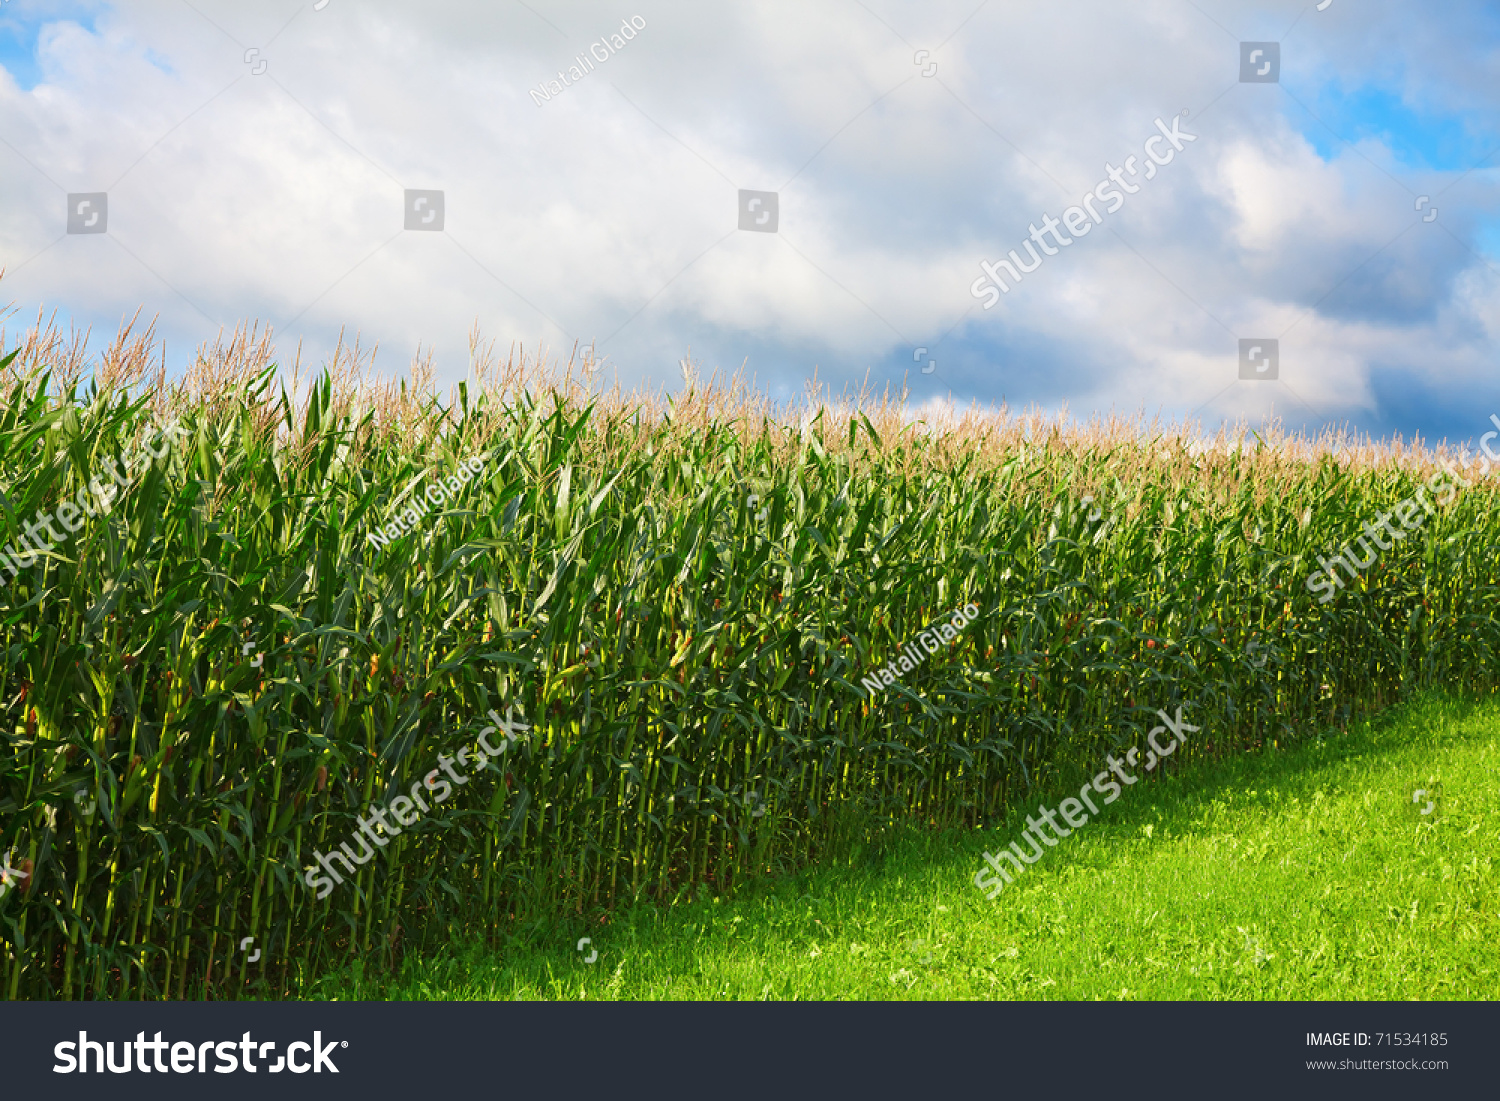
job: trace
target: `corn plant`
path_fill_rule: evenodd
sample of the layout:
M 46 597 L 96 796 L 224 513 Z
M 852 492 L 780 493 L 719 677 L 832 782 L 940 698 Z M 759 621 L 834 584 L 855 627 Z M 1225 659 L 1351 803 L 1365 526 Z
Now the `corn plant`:
M 32 341 L 0 363 L 10 398 L 0 416 L 3 545 L 172 426 L 172 441 L 119 494 L 0 590 L 5 748 L 0 753 L 0 853 L 16 871 L 0 900 L 0 989 L 8 998 L 175 998 L 291 994 L 352 955 L 387 964 L 411 947 L 551 913 L 589 911 L 822 858 L 895 822 L 952 827 L 982 823 L 1034 789 L 1140 740 L 1159 708 L 1183 707 L 1202 732 L 1169 766 L 1310 736 L 1431 684 L 1487 689 L 1497 640 L 1494 490 L 1481 478 L 1325 605 L 1303 586 L 1318 557 L 1407 496 L 1443 454 L 1372 445 L 1337 459 L 1326 441 L 1217 439 L 1210 448 L 1138 425 L 1067 426 L 1001 414 L 944 428 L 910 423 L 898 402 L 818 403 L 782 412 L 709 386 L 666 402 L 552 384 L 462 383 L 447 402 L 412 387 L 381 405 L 327 371 L 296 399 L 265 363 L 221 377 L 210 390 L 49 374 L 45 342 Z M 352 836 L 370 803 L 401 793 L 477 736 L 489 711 L 524 716 L 530 733 L 320 900 L 304 879 L 313 857 Z M 486 473 L 404 536 L 376 541 L 409 486 L 478 455 Z M 964 603 L 982 610 L 973 625 L 881 694 L 859 681 Z

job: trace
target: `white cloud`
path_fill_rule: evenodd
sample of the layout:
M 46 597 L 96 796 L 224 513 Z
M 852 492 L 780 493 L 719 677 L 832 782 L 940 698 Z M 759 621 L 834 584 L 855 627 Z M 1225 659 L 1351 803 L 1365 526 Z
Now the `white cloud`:
M 1197 408 L 1231 415 L 1291 400 L 1269 384 L 1234 386 L 1236 337 L 1286 333 L 1285 378 L 1327 416 L 1376 415 L 1380 364 L 1406 363 L 1435 394 L 1471 372 L 1496 334 L 1497 286 L 1478 260 L 1436 232 L 1464 235 L 1495 214 L 1496 176 L 1479 171 L 1441 199 L 1444 222 L 1389 244 L 1413 219 L 1411 186 L 1437 193 L 1457 172 L 1409 179 L 1377 137 L 1324 159 L 1304 135 L 1303 105 L 1323 88 L 1379 79 L 1410 91 L 1412 70 L 1440 110 L 1494 112 L 1477 17 L 1432 14 L 1416 29 L 1388 3 L 1309 14 L 1302 2 L 1032 6 L 903 0 L 823 5 L 752 0 L 731 5 L 496 3 L 299 2 L 134 0 L 48 23 L 46 4 L 12 2 L 37 41 L 44 81 L 28 91 L 0 78 L 0 240 L 0 302 L 51 303 L 104 330 L 144 301 L 178 350 L 250 316 L 276 323 L 285 353 L 302 336 L 317 356 L 346 324 L 382 346 L 381 367 L 398 371 L 419 342 L 437 346 L 440 382 L 463 372 L 471 322 L 502 344 L 599 340 L 626 381 L 678 382 L 676 363 L 690 343 L 705 366 L 749 364 L 764 385 L 796 388 L 815 363 L 829 382 L 911 373 L 918 396 L 957 384 L 956 397 L 1094 408 Z M 1103 226 L 1047 262 L 988 313 L 968 293 L 980 261 L 1016 248 L 1043 212 L 1057 216 L 1181 108 L 1198 138 Z M 541 107 L 526 93 L 634 14 L 647 24 L 623 49 Z M 1238 84 L 1236 37 L 1283 37 L 1284 87 Z M 66 191 L 110 190 L 110 238 L 60 237 Z M 446 192 L 446 233 L 402 232 L 402 190 L 433 187 Z M 779 235 L 736 231 L 737 189 L 781 190 Z M 928 346 L 943 366 L 928 378 L 910 366 L 912 345 Z

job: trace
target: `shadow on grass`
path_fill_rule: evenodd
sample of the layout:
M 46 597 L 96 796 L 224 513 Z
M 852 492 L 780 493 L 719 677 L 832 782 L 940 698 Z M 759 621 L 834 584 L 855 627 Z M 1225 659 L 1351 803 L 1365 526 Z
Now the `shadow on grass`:
M 745 883 L 732 898 L 679 894 L 670 904 L 636 904 L 587 920 L 535 921 L 488 945 L 468 944 L 406 963 L 398 977 L 364 977 L 356 966 L 325 978 L 307 996 L 379 998 L 940 997 L 1462 997 L 1494 987 L 1494 968 L 1475 964 L 1474 951 L 1497 935 L 1493 878 L 1496 702 L 1432 693 L 1343 731 L 1328 731 L 1289 747 L 1188 766 L 1129 788 L 990 901 L 972 883 L 984 853 L 1018 839 L 1027 817 L 1079 790 L 1061 782 L 988 830 L 893 830 L 847 850 L 840 861 Z M 1450 772 L 1447 801 L 1424 820 L 1410 793 L 1441 784 Z

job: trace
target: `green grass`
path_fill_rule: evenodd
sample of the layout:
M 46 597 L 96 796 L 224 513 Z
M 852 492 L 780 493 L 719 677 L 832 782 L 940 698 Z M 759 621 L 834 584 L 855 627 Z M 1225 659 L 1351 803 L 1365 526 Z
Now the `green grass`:
M 1500 991 L 1500 894 L 1496 882 L 1497 825 L 1500 821 L 1500 706 L 1430 695 L 1346 732 L 1211 764 L 1127 792 L 1095 821 L 1051 850 L 992 903 L 971 883 L 984 851 L 1017 838 L 1025 815 L 1068 794 L 1061 785 L 993 829 L 905 835 L 882 853 L 861 853 L 839 866 L 750 884 L 733 899 L 708 897 L 618 911 L 602 924 L 540 928 L 497 949 L 476 946 L 440 957 L 409 960 L 390 982 L 362 975 L 359 965 L 325 978 L 312 997 L 419 999 L 1491 999 Z M 1442 784 L 1442 803 L 1427 819 L 1412 805 L 1412 792 Z M 600 958 L 588 966 L 574 943 L 588 935 Z

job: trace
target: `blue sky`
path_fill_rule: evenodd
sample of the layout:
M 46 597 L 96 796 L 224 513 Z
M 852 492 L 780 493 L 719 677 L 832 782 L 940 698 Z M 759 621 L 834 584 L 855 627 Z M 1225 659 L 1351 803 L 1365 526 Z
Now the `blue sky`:
M 1500 7 L 1477 0 L 1441 4 L 1209 0 L 1065 0 L 1045 6 L 961 0 L 776 0 L 695 6 L 644 0 L 629 9 L 593 0 L 403 2 L 182 0 L 76 3 L 10 0 L 0 6 L 0 300 L 16 307 L 6 339 L 42 306 L 104 338 L 141 305 L 167 340 L 169 367 L 181 371 L 194 347 L 245 320 L 273 323 L 282 357 L 320 361 L 344 329 L 379 347 L 375 368 L 401 376 L 418 347 L 434 349 L 440 383 L 464 376 L 471 325 L 499 343 L 566 350 L 592 341 L 625 383 L 681 386 L 678 360 L 747 373 L 780 398 L 801 393 L 813 370 L 829 386 L 910 384 L 913 401 L 1197 417 L 1206 425 L 1279 416 L 1298 428 L 1344 423 L 1376 435 L 1473 438 L 1500 407 Z M 985 262 L 1024 252 L 1031 226 L 1083 202 L 1111 165 L 1120 170 L 1171 118 L 1195 137 L 1108 215 L 986 308 L 971 289 Z M 66 234 L 67 194 L 108 192 L 108 233 Z M 738 229 L 739 190 L 776 191 L 781 218 L 775 234 Z M 444 191 L 444 232 L 403 230 L 406 189 Z M 1240 82 L 1240 41 L 1280 43 L 1279 83 Z M 1279 380 L 1239 380 L 1240 339 L 1279 340 Z M 541 106 L 528 93 L 562 70 L 568 84 Z M 565 69 L 597 42 L 606 57 L 575 77 Z
M 29 91 L 41 80 L 41 67 L 37 52 L 37 35 L 40 28 L 37 24 L 27 25 L 20 20 L 4 18 L 5 10 L 0 7 L 0 64 L 21 88 Z
M 0 4 L 0 64 L 22 90 L 31 91 L 43 78 L 44 65 L 40 54 L 43 31 L 62 22 L 72 22 L 86 29 L 92 34 L 97 33 L 93 17 L 98 5 L 90 3 L 34 3 L 27 0 L 3 0 Z
M 1497 140 L 1496 118 L 1478 110 L 1450 111 L 1405 101 L 1398 90 L 1369 83 L 1346 89 L 1332 83 L 1313 87 L 1313 114 L 1297 114 L 1300 132 L 1324 160 L 1332 160 L 1342 144 L 1372 141 L 1388 150 L 1394 162 L 1404 168 L 1442 172 L 1462 172 L 1480 161 Z

